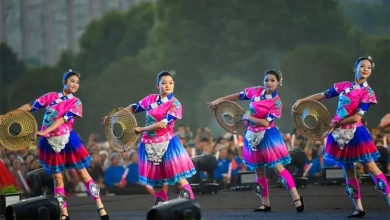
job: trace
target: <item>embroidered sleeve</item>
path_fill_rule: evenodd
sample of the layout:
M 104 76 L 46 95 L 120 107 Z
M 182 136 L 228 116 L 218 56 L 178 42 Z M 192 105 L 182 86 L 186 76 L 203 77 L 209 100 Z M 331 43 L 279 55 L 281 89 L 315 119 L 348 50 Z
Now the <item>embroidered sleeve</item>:
M 80 99 L 76 98 L 76 102 L 73 105 L 68 111 L 69 112 L 70 112 L 74 115 L 72 116 L 82 117 L 83 113 L 82 103 Z
M 377 104 L 377 102 L 376 97 L 374 91 L 369 87 L 365 87 L 361 94 L 360 101 L 360 103 L 356 112 L 356 113 L 362 117 L 364 116 L 364 115 L 371 105 L 373 105 Z
M 145 109 L 141 107 L 140 103 L 138 102 L 139 103 L 135 103 L 130 105 L 132 109 L 134 112 L 135 113 L 137 113 L 145 111 Z
M 254 96 L 255 92 L 260 88 L 258 87 L 248 87 L 250 88 L 245 88 L 244 91 L 240 92 L 239 95 L 239 99 L 242 100 L 251 100 Z
M 324 94 L 327 99 L 328 99 L 339 96 L 339 94 L 334 87 L 332 87 L 324 91 Z
M 30 101 L 30 106 L 31 104 L 32 108 L 31 112 L 47 107 L 50 103 L 52 101 L 55 99 L 54 95 L 56 95 L 56 93 L 54 92 L 49 92 L 51 93 L 47 93 L 42 96 L 31 102 Z
M 329 99 L 340 95 L 344 90 L 344 89 L 348 88 L 351 84 L 352 83 L 346 81 L 344 82 L 335 83 L 334 86 L 324 91 L 324 94 L 327 99 Z
M 74 116 L 73 112 L 68 111 L 63 117 L 66 122 L 69 122 L 73 117 L 74 119 L 75 114 Z
M 277 118 L 281 118 L 282 107 L 282 103 L 280 99 L 276 97 L 274 100 L 274 105 L 270 108 L 269 112 L 266 117 L 265 119 L 270 123 L 274 121 Z
M 175 119 L 176 121 L 176 117 L 172 116 L 174 115 L 167 114 L 166 115 L 162 120 L 162 122 L 163 122 L 165 126 L 170 125 Z
M 370 87 L 366 87 L 366 89 L 365 87 L 360 98 L 360 103 L 369 103 L 374 105 L 377 104 L 377 101 L 375 93 Z
M 139 113 L 145 111 L 146 111 L 148 104 L 148 102 L 150 98 L 149 97 L 151 96 L 146 96 L 137 103 L 134 103 L 130 105 L 134 112 L 135 113 Z
M 362 117 L 363 117 L 366 112 L 369 108 L 371 104 L 372 103 L 365 103 L 361 102 L 359 105 L 359 106 L 356 113 Z
M 181 119 L 182 117 L 182 106 L 180 102 L 175 98 L 173 98 L 171 102 L 171 105 L 167 113 L 166 118 L 169 116 L 167 115 L 169 115 L 177 119 Z

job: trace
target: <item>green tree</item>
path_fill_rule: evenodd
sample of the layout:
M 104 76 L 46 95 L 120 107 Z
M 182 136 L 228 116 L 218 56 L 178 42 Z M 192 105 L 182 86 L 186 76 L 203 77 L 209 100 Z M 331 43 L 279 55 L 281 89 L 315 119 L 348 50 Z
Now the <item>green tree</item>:
M 343 0 L 344 1 L 340 1 L 340 6 L 346 19 L 353 25 L 362 29 L 368 34 L 382 35 L 387 36 L 389 35 L 390 27 L 390 22 L 389 18 L 390 14 L 390 9 L 387 5 L 376 2 L 367 2 L 355 1 L 351 0 L 347 1 Z
M 24 75 L 27 69 L 26 65 L 23 61 L 19 60 L 15 52 L 13 52 L 11 48 L 5 43 L 1 43 L 0 46 L 0 114 L 4 113 L 10 110 L 9 100 L 13 98 L 8 90 L 10 84 L 16 81 L 20 77 Z
M 65 72 L 55 67 L 44 66 L 31 69 L 25 74 L 8 87 L 9 95 L 8 100 L 9 106 L 9 110 L 17 108 L 24 104 L 28 103 L 41 96 L 49 92 L 61 92 L 63 87 L 62 78 Z M 40 111 L 37 114 L 38 119 L 42 118 L 44 111 Z
M 91 77 L 86 81 L 81 83 L 80 92 L 76 95 L 82 100 L 84 115 L 80 122 L 75 124 L 77 131 L 86 138 L 91 132 L 104 134 L 104 129 L 101 123 L 101 119 L 112 109 L 116 107 L 125 107 L 132 103 L 138 102 L 141 99 L 154 91 L 157 93 L 155 85 L 156 85 L 156 76 L 154 73 L 146 72 L 134 57 L 123 57 L 122 59 L 113 63 L 103 71 L 100 75 Z M 139 124 L 143 127 L 144 123 L 143 115 L 136 115 Z
M 67 51 L 63 52 L 60 60 L 58 66 L 62 68 L 72 68 L 88 76 L 99 74 L 112 63 L 120 59 L 124 56 L 135 56 L 144 47 L 148 33 L 153 24 L 154 18 L 154 4 L 149 2 L 136 4 L 126 12 L 112 11 L 108 12 L 100 19 L 92 21 L 87 27 L 79 41 L 81 51 L 77 54 Z
M 183 123 L 195 123 L 189 120 L 194 119 L 198 125 L 206 126 L 210 127 L 212 131 L 218 133 L 218 136 L 224 132 L 217 122 L 215 118 L 214 114 L 211 109 L 207 109 L 207 103 L 212 101 L 218 98 L 234 93 L 240 92 L 244 90 L 244 88 L 253 86 L 262 85 L 262 80 L 255 81 L 250 83 L 246 82 L 239 78 L 235 78 L 228 76 L 224 76 L 219 80 L 215 80 L 211 81 L 197 93 L 197 98 L 194 103 L 195 103 L 194 108 L 190 108 L 189 106 L 184 106 L 183 115 Z M 243 102 L 237 101 L 238 105 L 239 104 L 247 111 L 249 102 Z M 192 117 L 188 117 L 191 115 Z
M 299 4 L 287 0 L 269 1 L 240 1 L 236 0 L 228 1 L 219 0 L 201 1 L 163 0 L 157 2 L 156 16 L 157 20 L 149 35 L 147 47 L 143 50 L 140 56 L 151 69 L 173 69 L 177 72 L 176 81 L 180 91 L 187 90 L 179 95 L 184 97 L 183 104 L 190 108 L 194 108 L 193 100 L 197 97 L 196 91 L 203 87 L 211 80 L 215 80 L 224 75 L 240 77 L 246 80 L 262 79 L 261 73 L 267 68 L 277 68 L 284 56 L 284 53 L 302 44 L 319 44 L 328 46 L 341 44 L 348 32 L 349 27 L 343 18 L 336 1 L 321 0 L 317 1 L 306 0 Z
M 324 46 L 310 45 L 303 45 L 296 48 L 288 54 L 282 64 L 283 80 L 283 85 L 278 89 L 283 103 L 283 120 L 281 120 L 281 127 L 290 132 L 294 125 L 293 119 L 291 116 L 291 108 L 295 101 L 299 99 L 315 93 L 323 91 L 333 86 L 334 83 L 344 81 L 353 81 L 354 79 L 353 67 L 355 59 L 348 54 L 341 50 Z M 337 105 L 336 99 L 332 99 L 324 102 L 328 108 L 330 113 L 333 114 Z

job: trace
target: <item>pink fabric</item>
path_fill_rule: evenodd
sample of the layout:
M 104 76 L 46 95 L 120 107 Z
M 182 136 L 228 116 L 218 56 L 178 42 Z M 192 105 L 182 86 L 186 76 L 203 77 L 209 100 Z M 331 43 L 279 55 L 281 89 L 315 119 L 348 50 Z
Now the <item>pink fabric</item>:
M 58 193 L 59 194 L 65 197 L 65 191 L 64 187 L 60 187 L 60 188 L 55 187 L 54 192 L 55 197 Z M 67 202 L 65 201 L 62 207 L 59 208 L 66 208 L 67 206 Z
M 267 119 L 268 114 L 270 114 L 277 118 L 281 118 L 282 110 L 282 103 L 280 98 L 277 94 L 273 98 L 269 99 L 259 100 L 265 94 L 266 88 L 259 86 L 255 87 L 245 88 L 244 91 L 245 95 L 250 99 L 255 99 L 250 102 L 249 108 L 251 116 L 261 119 Z M 275 126 L 273 121 L 268 128 L 255 125 L 251 125 L 247 129 L 251 131 L 257 132 L 268 129 Z
M 84 185 L 89 195 L 93 201 L 97 201 L 95 200 L 100 199 L 100 187 L 95 183 L 93 179 L 90 179 L 90 180 L 84 183 Z
M 376 96 L 374 92 L 367 83 L 367 86 L 352 90 L 350 92 L 342 94 L 341 93 L 352 86 L 354 82 L 344 82 L 334 83 L 334 89 L 340 94 L 338 106 L 338 109 L 334 117 L 334 121 L 341 121 L 341 120 L 356 114 L 360 103 L 366 103 L 377 104 Z
M 62 97 L 64 95 L 61 93 L 54 92 L 50 92 L 34 100 L 39 103 L 46 108 L 46 113 L 44 117 L 44 123 L 42 124 L 41 131 L 45 130 L 48 127 L 58 119 L 64 116 L 68 111 L 79 117 L 82 117 L 83 112 L 81 100 L 74 96 L 69 99 L 52 106 L 49 106 L 52 102 Z M 72 130 L 74 122 L 74 118 L 72 118 L 66 123 L 65 123 L 49 134 L 45 135 L 45 137 L 52 137 L 59 136 L 67 134 Z
M 348 129 L 357 128 L 363 125 L 363 124 L 360 120 L 359 122 L 352 124 L 347 124 L 339 125 L 339 128 L 344 129 Z
M 357 190 L 356 194 L 356 198 L 355 198 L 356 200 L 361 199 L 360 185 L 359 184 L 357 179 L 355 178 L 353 179 L 348 179 L 347 178 L 346 183 L 351 185 L 352 186 Z
M 159 94 L 151 94 L 142 99 L 139 104 L 142 108 L 146 110 L 146 126 L 162 121 L 166 116 L 168 114 L 178 119 L 182 119 L 182 107 L 180 102 L 172 94 L 172 98 L 167 100 L 158 106 L 157 102 L 159 99 Z M 144 132 L 141 141 L 144 143 L 158 143 L 170 140 L 174 135 L 174 126 L 174 122 L 169 123 L 167 127 L 154 131 Z M 149 110 L 147 110 L 149 106 L 153 107 Z
M 295 183 L 290 173 L 287 169 L 284 169 L 280 174 L 279 172 L 279 177 L 284 179 L 286 182 L 287 186 L 286 186 L 288 189 L 289 190 L 295 187 Z
M 375 182 L 377 185 L 378 179 L 382 180 L 383 183 L 384 181 L 385 186 L 385 190 L 386 190 L 384 194 L 385 195 L 386 195 L 390 194 L 390 187 L 385 175 L 382 173 L 380 174 L 375 177 L 377 180 Z
M 183 186 L 181 190 L 184 189 L 188 190 L 190 194 L 190 199 L 193 200 L 195 199 L 193 191 L 190 185 L 188 184 L 187 184 Z
M 168 197 L 166 192 L 163 190 L 159 191 L 154 193 L 154 199 L 157 200 L 155 199 L 160 198 L 165 201 L 168 201 Z
M 256 182 L 260 184 L 263 188 L 263 191 L 261 196 L 264 197 L 268 196 L 269 194 L 269 189 L 267 180 L 265 176 L 263 176 L 259 178 L 256 178 Z

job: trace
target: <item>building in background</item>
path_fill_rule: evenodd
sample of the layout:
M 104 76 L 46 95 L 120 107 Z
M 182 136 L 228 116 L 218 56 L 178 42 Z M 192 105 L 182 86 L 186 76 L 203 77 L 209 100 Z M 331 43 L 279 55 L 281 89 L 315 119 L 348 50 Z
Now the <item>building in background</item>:
M 0 0 L 0 42 L 5 42 L 16 52 L 19 58 L 24 60 L 28 65 L 54 65 L 59 59 L 60 55 L 63 50 L 70 49 L 74 51 L 78 51 L 78 40 L 91 20 L 100 18 L 106 12 L 114 9 L 123 11 L 128 9 L 132 4 L 144 0 Z

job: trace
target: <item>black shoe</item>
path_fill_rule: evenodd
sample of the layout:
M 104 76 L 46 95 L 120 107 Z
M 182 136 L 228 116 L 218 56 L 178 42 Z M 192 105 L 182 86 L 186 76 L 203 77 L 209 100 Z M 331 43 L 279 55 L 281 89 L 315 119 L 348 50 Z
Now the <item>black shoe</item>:
M 106 215 L 100 216 L 100 217 L 101 220 L 109 220 L 109 218 L 108 214 L 104 214 Z M 104 208 L 103 206 L 102 208 L 100 208 L 97 210 L 99 214 L 100 215 L 100 211 L 105 209 Z
M 69 217 L 65 215 L 61 215 L 60 218 L 60 220 L 70 220 L 70 218 Z M 66 218 L 63 218 L 64 217 Z
M 262 205 L 257 209 L 254 209 L 254 212 L 267 212 L 271 211 L 271 206 L 268 206 L 264 204 Z
M 361 217 L 365 216 L 365 212 L 362 210 L 363 211 L 359 210 L 356 210 L 353 214 L 348 216 L 348 218 L 363 218 Z
M 304 206 L 305 208 L 304 204 L 304 200 L 302 196 L 300 196 L 300 199 L 294 200 L 294 203 L 298 201 L 302 202 L 301 203 L 301 205 L 297 207 L 296 206 L 296 211 L 299 212 L 299 213 L 304 211 Z

